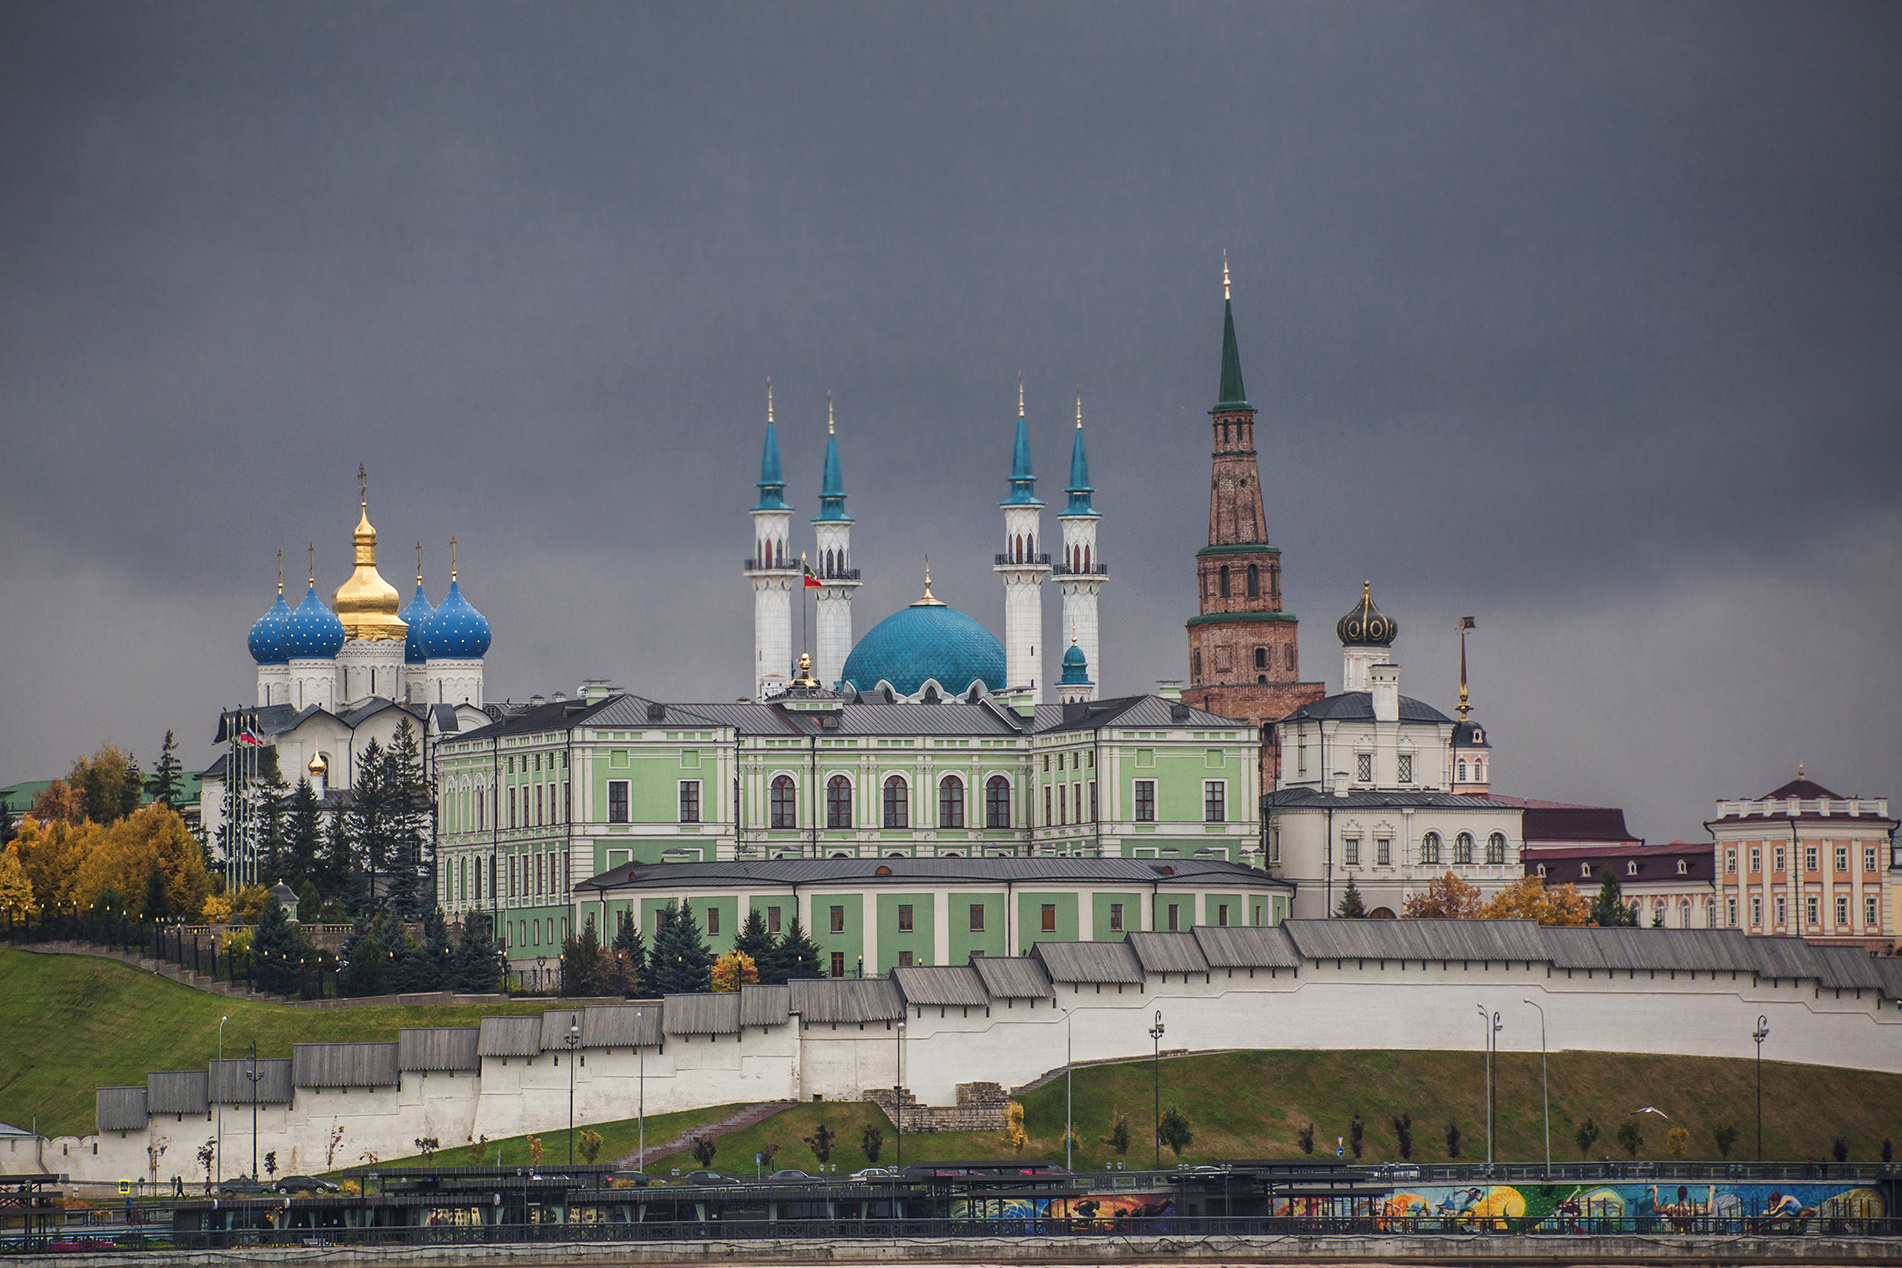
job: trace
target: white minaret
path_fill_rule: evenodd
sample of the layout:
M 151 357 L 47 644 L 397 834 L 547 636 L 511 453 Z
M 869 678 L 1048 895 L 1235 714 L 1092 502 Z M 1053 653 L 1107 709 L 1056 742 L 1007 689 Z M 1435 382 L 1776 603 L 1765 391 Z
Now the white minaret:
M 1036 498 L 1024 410 L 1023 387 L 1020 377 L 1019 407 L 1009 494 L 1001 504 L 1005 519 L 1005 552 L 996 555 L 994 567 L 1005 583 L 1005 646 L 1007 661 L 1007 691 L 1024 694 L 1031 705 L 1042 703 L 1044 682 L 1037 651 L 1042 631 L 1042 584 L 1052 570 L 1048 554 L 1040 554 L 1040 514 L 1043 503 Z
M 760 500 L 751 510 L 755 533 L 754 553 L 746 562 L 745 573 L 754 588 L 755 658 L 754 674 L 756 699 L 781 694 L 788 685 L 791 668 L 791 600 L 793 588 L 801 584 L 799 565 L 787 550 L 791 508 L 784 498 L 784 482 L 773 419 L 770 380 L 768 384 L 768 414 L 759 483 Z
M 1099 655 L 1098 597 L 1108 573 L 1097 552 L 1098 513 L 1093 509 L 1082 423 L 1081 397 L 1079 393 L 1066 509 L 1058 518 L 1063 533 L 1063 552 L 1054 569 L 1054 581 L 1063 598 L 1063 625 L 1073 632 L 1073 644 L 1081 649 L 1093 679 L 1083 699 L 1097 699 L 1102 677 Z
M 853 644 L 852 600 L 861 583 L 859 570 L 851 566 L 849 542 L 852 519 L 844 510 L 845 496 L 834 425 L 832 399 L 828 395 L 828 438 L 823 468 L 819 515 L 814 517 L 816 554 L 811 566 L 821 581 L 817 602 L 817 679 L 824 686 L 831 689 L 839 682 L 844 664 Z

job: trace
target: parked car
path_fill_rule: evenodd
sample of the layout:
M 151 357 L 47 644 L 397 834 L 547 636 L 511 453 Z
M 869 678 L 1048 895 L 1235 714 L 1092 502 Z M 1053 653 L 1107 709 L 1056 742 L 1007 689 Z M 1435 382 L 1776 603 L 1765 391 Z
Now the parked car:
M 715 1171 L 697 1169 L 680 1176 L 678 1183 L 684 1185 L 732 1185 L 738 1183 L 734 1178 Z
M 769 1181 L 776 1183 L 800 1183 L 819 1182 L 822 1178 L 797 1168 L 775 1170 L 766 1177 Z
M 873 1166 L 862 1169 L 851 1174 L 848 1178 L 858 1181 L 892 1178 L 900 1174 L 896 1169 Z
M 282 1194 L 310 1193 L 325 1194 L 332 1194 L 340 1192 L 340 1188 L 337 1184 L 316 1177 L 305 1175 L 293 1175 L 277 1179 L 270 1187 L 276 1192 Z
M 238 1177 L 220 1183 L 217 1189 L 222 1193 L 237 1195 L 258 1195 L 272 1192 L 271 1187 L 263 1183 L 248 1177 Z

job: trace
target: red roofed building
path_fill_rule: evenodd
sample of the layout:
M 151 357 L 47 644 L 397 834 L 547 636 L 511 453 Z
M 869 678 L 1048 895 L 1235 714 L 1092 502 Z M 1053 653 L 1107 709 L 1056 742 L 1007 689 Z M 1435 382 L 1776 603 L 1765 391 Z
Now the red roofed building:
M 1494 796 L 1494 800 L 1517 801 L 1523 808 L 1524 874 L 1543 878 L 1549 886 L 1571 884 L 1588 897 L 1594 897 L 1609 875 L 1617 880 L 1624 900 L 1636 913 L 1638 925 L 1674 928 L 1704 928 L 1716 926 L 1713 847 L 1708 843 L 1650 844 L 1628 832 L 1622 809 Z

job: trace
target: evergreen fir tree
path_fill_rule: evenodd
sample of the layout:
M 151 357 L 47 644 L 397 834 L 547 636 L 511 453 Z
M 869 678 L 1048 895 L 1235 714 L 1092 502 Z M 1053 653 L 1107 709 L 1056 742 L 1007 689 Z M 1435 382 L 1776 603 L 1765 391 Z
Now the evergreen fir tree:
M 770 962 L 775 949 L 775 938 L 767 931 L 764 919 L 757 908 L 752 908 L 735 940 L 734 950 L 749 957 L 760 972 L 762 983 L 764 979 L 765 966 Z
M 339 949 L 340 971 L 338 977 L 338 990 L 346 996 L 368 996 L 388 993 L 388 961 L 379 946 L 371 920 L 366 915 L 359 915 L 352 930 Z
M 782 937 L 775 946 L 772 958 L 772 984 L 781 984 L 796 979 L 826 977 L 819 947 L 806 933 L 796 913 Z M 759 978 L 763 984 L 770 981 L 763 967 Z
M 711 969 L 714 957 L 704 941 L 700 926 L 689 904 L 683 899 L 664 919 L 656 936 L 652 954 L 649 959 L 650 980 L 655 991 L 662 995 L 705 992 L 711 989 Z
M 346 810 L 338 817 L 345 827 L 344 837 L 350 866 L 363 873 L 364 893 L 359 910 L 373 910 L 380 907 L 387 885 L 388 862 L 393 851 L 395 829 L 388 778 L 390 769 L 382 747 L 375 739 L 370 739 L 359 756 L 356 778 Z
M 360 853 L 353 841 L 350 815 L 339 813 L 331 818 L 325 836 L 325 856 L 320 887 L 327 899 L 335 902 L 353 918 L 366 918 L 372 912 L 368 873 L 360 864 Z
M 603 993 L 599 984 L 602 950 L 594 924 L 590 920 L 579 936 L 570 936 L 563 941 L 561 963 L 560 994 L 570 997 L 599 995 Z
M 440 907 L 432 906 L 423 918 L 424 941 L 418 968 L 418 979 L 429 984 L 418 989 L 435 990 L 453 990 L 454 968 L 454 948 L 451 941 L 446 916 Z
M 649 976 L 648 956 L 644 937 L 632 913 L 623 912 L 620 919 L 620 926 L 613 944 L 613 950 L 626 957 L 629 969 L 641 983 L 647 983 Z
M 161 920 L 170 914 L 170 906 L 164 882 L 163 870 L 155 865 L 150 871 L 140 919 L 151 921 Z
M 493 939 L 491 917 L 484 913 L 473 913 L 465 916 L 461 936 L 454 954 L 454 990 L 467 993 L 490 993 L 496 991 L 501 983 L 504 967 L 503 952 Z
M 322 919 L 323 901 L 313 879 L 306 877 L 299 887 L 298 920 L 304 923 L 313 923 Z
M 434 885 L 427 886 L 425 850 L 430 833 L 431 804 L 416 735 L 407 717 L 399 725 L 384 755 L 384 781 L 389 817 L 389 841 L 387 902 L 406 920 L 420 919 Z
M 0 800 L 0 847 L 4 847 L 16 838 L 18 831 L 10 802 Z
M 414 941 L 406 924 L 393 908 L 387 908 L 377 916 L 378 944 L 388 963 L 389 991 L 398 993 L 415 992 L 433 989 L 429 982 L 421 951 Z
M 175 811 L 182 809 L 183 803 L 182 765 L 176 755 L 176 744 L 173 731 L 168 729 L 163 742 L 160 756 L 146 787 L 151 799 L 163 803 Z
M 1367 914 L 1361 894 L 1357 887 L 1354 878 L 1350 875 L 1334 914 L 1340 918 L 1364 918 Z
M 286 827 L 291 791 L 282 778 L 278 765 L 276 748 L 262 749 L 259 755 L 258 782 L 253 795 L 257 811 L 260 874 L 270 883 L 284 878 L 288 846 Z
M 1594 924 L 1603 927 L 1630 927 L 1636 925 L 1636 912 L 1623 903 L 1621 888 L 1615 876 L 1607 869 L 1600 891 L 1593 901 L 1591 917 Z
M 302 894 L 305 886 L 322 878 L 324 866 L 324 829 L 321 810 L 314 791 L 308 779 L 300 779 L 295 789 L 290 793 L 284 818 L 284 843 L 281 867 L 282 877 Z M 305 914 L 300 902 L 300 919 L 315 919 L 315 913 Z
M 303 977 L 301 961 L 310 956 L 312 949 L 300 927 L 292 922 L 277 901 L 266 901 L 253 937 L 252 950 L 259 985 L 266 991 L 287 995 L 300 993 Z

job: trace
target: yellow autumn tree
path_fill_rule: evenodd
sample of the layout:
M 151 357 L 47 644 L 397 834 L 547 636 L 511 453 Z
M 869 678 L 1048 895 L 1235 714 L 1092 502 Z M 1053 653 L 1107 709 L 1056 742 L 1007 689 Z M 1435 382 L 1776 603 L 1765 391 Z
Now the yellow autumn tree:
M 58 908 L 76 902 L 75 888 L 83 864 L 93 851 L 103 831 L 97 824 L 82 821 L 76 824 L 59 819 L 43 820 L 30 816 L 22 819 L 18 836 L 13 844 L 38 902 L 42 908 Z
M 135 913 L 143 908 L 155 869 L 165 889 L 167 911 L 192 921 L 198 918 L 210 889 L 199 846 L 176 812 L 161 803 L 154 803 L 95 832 L 84 858 L 80 860 L 72 887 L 72 900 L 85 909 L 112 891 Z M 262 891 L 256 902 L 261 910 Z
M 716 960 L 711 970 L 711 989 L 716 992 L 729 992 L 737 990 L 743 985 L 754 985 L 758 983 L 758 973 L 754 960 L 743 952 L 736 951 Z
M 25 872 L 17 848 L 10 845 L 0 855 L 0 909 L 29 913 L 37 911 L 32 885 Z
M 1583 926 L 1591 923 L 1591 900 L 1581 895 L 1571 883 L 1550 887 L 1540 877 L 1528 876 L 1507 887 L 1481 908 L 1478 914 L 1481 919 L 1529 919 L 1546 926 Z
M 1007 1145 L 1015 1152 L 1020 1153 L 1028 1143 L 1024 1108 L 1020 1102 L 1010 1101 L 1007 1107 L 1004 1132 Z
M 1408 896 L 1405 902 L 1405 916 L 1409 918 L 1434 918 L 1471 919 L 1478 915 L 1481 907 L 1480 892 L 1477 887 L 1463 880 L 1449 870 L 1441 876 L 1429 881 L 1423 891 Z

